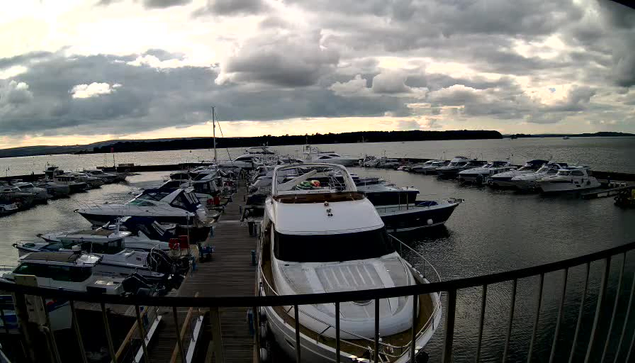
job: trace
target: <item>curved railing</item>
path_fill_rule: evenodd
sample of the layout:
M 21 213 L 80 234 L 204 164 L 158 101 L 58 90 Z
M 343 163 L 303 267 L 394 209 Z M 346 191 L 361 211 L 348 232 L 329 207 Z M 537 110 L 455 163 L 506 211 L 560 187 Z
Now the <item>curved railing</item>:
M 0 289 L 15 293 L 17 304 L 24 303 L 24 295 L 33 295 L 45 298 L 65 299 L 74 302 L 79 301 L 97 303 L 104 309 L 105 304 L 121 304 L 135 306 L 138 313 L 138 306 L 161 306 L 172 307 L 176 315 L 176 307 L 195 307 L 216 309 L 220 307 L 237 307 L 292 306 L 297 310 L 298 305 L 334 303 L 338 312 L 340 303 L 357 300 L 377 300 L 403 296 L 414 296 L 437 292 L 446 292 L 443 356 L 443 362 L 451 362 L 455 327 L 457 296 L 458 290 L 476 287 L 483 288 L 476 359 L 480 359 L 487 291 L 489 285 L 512 281 L 511 307 L 515 304 L 517 283 L 519 279 L 535 276 L 540 277 L 535 318 L 528 356 L 530 361 L 536 337 L 545 274 L 558 271 L 565 271 L 565 278 L 561 292 L 562 302 L 566 291 L 567 274 L 571 268 L 578 266 L 586 266 L 586 276 L 580 309 L 584 306 L 589 286 L 589 274 L 591 262 L 604 261 L 597 303 L 585 356 L 588 362 L 592 352 L 603 348 L 602 355 L 603 360 L 607 352 L 608 340 L 612 336 L 619 337 L 619 341 L 616 358 L 620 358 L 620 347 L 629 344 L 623 339 L 631 334 L 627 324 L 623 324 L 621 332 L 612 333 L 617 313 L 617 302 L 612 306 L 605 300 L 612 258 L 616 256 L 623 256 L 617 289 L 617 297 L 624 288 L 622 282 L 627 260 L 625 254 L 635 248 L 635 241 L 623 245 L 563 260 L 515 270 L 454 280 L 433 282 L 425 284 L 359 291 L 350 291 L 316 294 L 257 296 L 178 297 L 169 297 L 95 295 L 91 294 L 17 285 L 0 281 Z M 554 334 L 553 344 L 551 348 L 550 361 L 554 361 L 555 346 L 558 340 L 565 303 L 561 302 Z M 611 317 L 608 332 L 598 328 L 601 313 L 603 308 L 611 309 Z M 503 359 L 507 357 L 514 311 L 511 309 L 507 323 L 507 331 Z M 580 335 L 582 311 L 580 311 L 573 338 L 574 346 Z M 635 282 L 630 291 L 629 304 L 624 321 L 631 319 L 631 304 L 635 287 Z M 416 333 L 413 328 L 411 347 L 415 347 Z M 379 346 L 379 336 L 376 328 L 375 347 Z M 301 349 L 296 349 L 297 357 L 301 362 Z M 415 349 L 410 349 L 411 358 L 414 362 Z M 296 334 L 296 346 L 300 347 L 298 334 Z M 570 353 L 572 358 L 575 350 L 572 348 Z M 630 342 L 631 351 L 635 340 Z M 212 317 L 212 323 L 219 317 Z M 222 358 L 222 344 L 219 353 Z M 110 342 L 113 338 L 106 334 Z M 626 361 L 631 358 L 629 352 Z M 25 317 L 19 314 L 20 320 Z M 76 323 L 73 328 L 78 329 Z M 604 335 L 600 336 L 600 329 Z M 336 327 L 339 323 L 336 318 Z

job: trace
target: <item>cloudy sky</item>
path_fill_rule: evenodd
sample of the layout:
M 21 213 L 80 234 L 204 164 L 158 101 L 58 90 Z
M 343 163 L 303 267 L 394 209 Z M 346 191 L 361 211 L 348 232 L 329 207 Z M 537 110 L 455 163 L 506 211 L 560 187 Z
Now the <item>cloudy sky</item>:
M 215 105 L 225 136 L 297 134 L 366 130 L 394 130 L 495 129 L 505 133 L 593 132 L 602 130 L 635 132 L 635 11 L 604 0 L 522 0 L 281 0 L 97 0 L 83 1 L 21 0 L 5 4 L 0 21 L 0 147 L 40 144 L 73 144 L 116 138 L 149 138 L 210 135 L 210 106 Z

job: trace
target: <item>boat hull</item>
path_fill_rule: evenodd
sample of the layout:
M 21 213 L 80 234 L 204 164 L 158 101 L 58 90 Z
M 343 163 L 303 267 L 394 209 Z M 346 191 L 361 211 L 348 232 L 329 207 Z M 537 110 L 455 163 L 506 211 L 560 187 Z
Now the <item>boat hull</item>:
M 410 206 L 407 208 L 403 206 L 399 207 L 400 206 L 381 208 L 376 208 L 385 225 L 388 231 L 395 232 L 405 232 L 425 228 L 443 225 L 450 217 L 459 203 L 446 203 L 429 206 Z
M 539 183 L 540 188 L 541 192 L 546 194 L 565 193 L 575 192 L 585 190 L 597 188 L 602 185 L 596 180 L 587 180 L 587 181 L 578 183 L 566 182 L 543 182 Z

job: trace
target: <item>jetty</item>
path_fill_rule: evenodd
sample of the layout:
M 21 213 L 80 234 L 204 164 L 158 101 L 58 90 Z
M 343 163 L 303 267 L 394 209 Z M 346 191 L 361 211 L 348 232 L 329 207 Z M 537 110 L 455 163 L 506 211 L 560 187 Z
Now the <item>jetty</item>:
M 215 251 L 211 260 L 197 263 L 180 287 L 177 297 L 253 296 L 256 291 L 256 268 L 252 263 L 252 253 L 256 248 L 257 239 L 250 235 L 247 226 L 240 221 L 240 203 L 246 194 L 246 187 L 240 185 L 225 208 L 214 228 L 213 234 L 203 245 L 208 244 L 214 247 Z M 164 313 L 168 314 L 158 328 L 148 347 L 150 361 L 154 363 L 182 362 L 175 331 L 195 331 L 195 325 L 199 322 L 201 329 L 196 350 L 197 361 L 211 362 L 214 350 L 214 344 L 222 344 L 223 362 L 246 362 L 254 360 L 255 339 L 250 331 L 247 316 L 248 312 L 246 308 L 228 307 L 218 309 L 218 324 L 213 324 L 217 312 L 213 309 L 197 310 L 183 308 L 177 310 L 179 327 L 174 321 L 172 309 L 165 309 Z M 188 345 L 193 338 L 191 334 L 183 334 L 181 344 L 186 355 Z M 222 338 L 216 337 L 213 330 L 220 328 Z M 192 325 L 183 327 L 184 323 Z M 211 330 L 209 323 L 212 317 Z

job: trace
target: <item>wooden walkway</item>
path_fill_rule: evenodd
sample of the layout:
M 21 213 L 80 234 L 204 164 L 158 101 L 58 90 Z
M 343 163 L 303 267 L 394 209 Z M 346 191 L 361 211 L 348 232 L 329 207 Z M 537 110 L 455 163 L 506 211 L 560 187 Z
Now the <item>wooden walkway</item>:
M 197 269 L 184 281 L 177 296 L 194 296 L 198 293 L 199 297 L 254 295 L 255 289 L 256 268 L 251 263 L 251 251 L 256 249 L 256 237 L 250 237 L 247 226 L 240 222 L 240 206 L 243 202 L 246 191 L 246 187 L 240 187 L 238 192 L 233 195 L 233 201 L 228 204 L 216 225 L 214 235 L 208 242 L 215 247 L 212 261 L 197 263 Z M 220 315 L 225 362 L 253 362 L 254 340 L 249 331 L 247 320 L 247 310 L 243 308 L 220 308 Z M 165 309 L 165 314 L 160 328 L 149 347 L 150 362 L 155 363 L 170 362 L 176 342 L 176 336 L 172 309 Z M 210 340 L 209 310 L 205 309 L 201 311 L 194 311 L 193 316 L 206 315 L 201 341 L 197 345 L 196 357 L 207 357 L 196 361 L 211 361 L 213 346 Z M 184 308 L 178 311 L 180 330 L 188 310 Z M 186 337 L 183 350 L 187 350 L 188 340 Z M 179 355 L 175 362 L 182 362 Z

